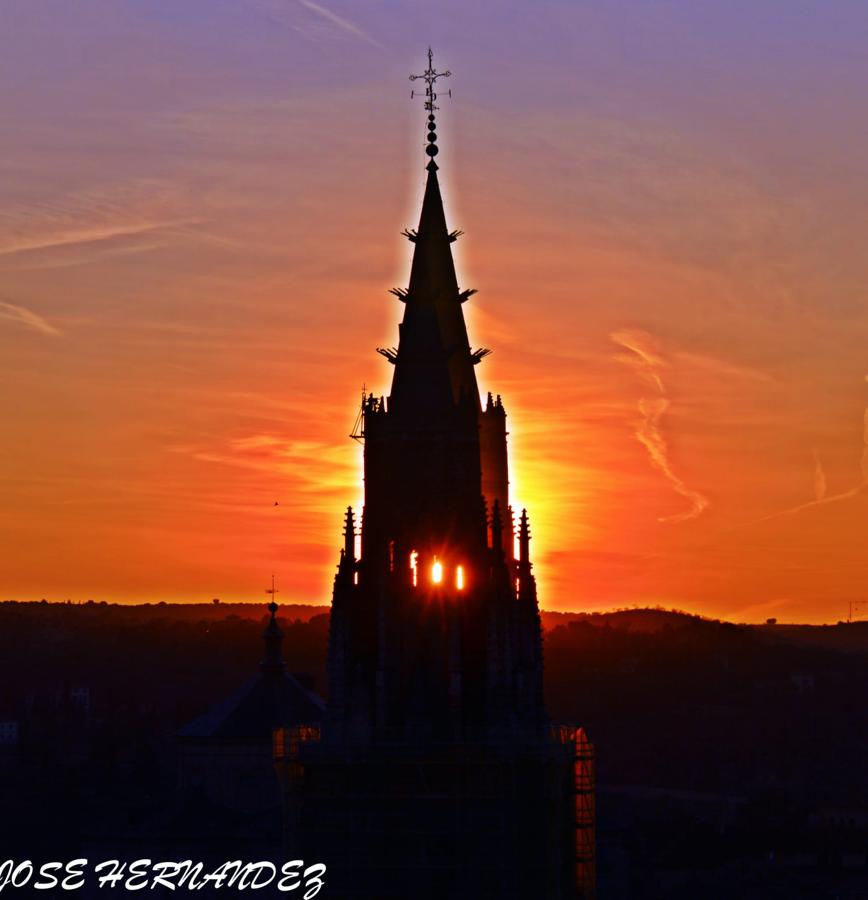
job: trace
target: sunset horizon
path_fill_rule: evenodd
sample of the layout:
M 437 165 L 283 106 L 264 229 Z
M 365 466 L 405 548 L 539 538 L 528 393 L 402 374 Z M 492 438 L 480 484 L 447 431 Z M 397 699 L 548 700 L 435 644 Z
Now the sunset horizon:
M 868 307 L 866 95 L 868 4 L 811 0 L 569 0 L 361 4 L 337 0 L 5 0 L 0 9 L 0 113 L 7 124 L 0 170 L 0 547 L 0 892 L 233 896 L 236 890 L 331 900 L 797 900 L 864 900 L 868 895 Z
M 806 7 L 781 20 L 776 33 L 745 30 L 748 9 L 652 12 L 616 3 L 605 9 L 546 8 L 531 27 L 505 16 L 479 47 L 464 30 L 474 15 L 457 7 L 442 20 L 415 8 L 404 25 L 378 12 L 335 11 L 315 3 L 217 5 L 209 30 L 199 31 L 198 0 L 183 11 L 93 2 L 47 26 L 35 5 L 19 3 L 2 40 L 12 86 L 3 99 L 6 118 L 17 123 L 6 147 L 6 204 L 0 227 L 0 351 L 3 355 L 0 601 L 258 602 L 275 573 L 282 602 L 328 606 L 344 509 L 362 507 L 362 446 L 350 439 L 362 392 L 388 397 L 391 370 L 374 348 L 395 346 L 402 305 L 388 290 L 406 286 L 412 249 L 400 232 L 417 224 L 425 177 L 419 99 L 410 99 L 406 72 L 424 58 L 423 32 L 455 75 L 440 110 L 440 174 L 448 228 L 466 232 L 454 247 L 459 286 L 480 291 L 465 308 L 471 345 L 494 350 L 476 369 L 480 391 L 503 395 L 509 435 L 511 506 L 530 513 L 541 608 L 574 613 L 661 607 L 726 621 L 833 624 L 865 610 L 864 524 L 868 503 L 868 324 L 864 312 L 865 261 L 857 231 L 868 194 L 856 84 L 868 73 L 852 42 L 865 13 L 848 6 L 818 23 Z M 808 25 L 843 61 L 837 70 L 800 43 Z M 623 40 L 633 51 L 617 65 L 594 47 L 594 39 Z M 80 67 L 66 39 L 73 33 L 91 50 L 92 65 Z M 122 53 L 127 62 L 115 81 L 100 74 Z M 738 66 L 729 65 L 720 33 L 739 49 Z M 501 64 L 498 39 L 513 49 Z

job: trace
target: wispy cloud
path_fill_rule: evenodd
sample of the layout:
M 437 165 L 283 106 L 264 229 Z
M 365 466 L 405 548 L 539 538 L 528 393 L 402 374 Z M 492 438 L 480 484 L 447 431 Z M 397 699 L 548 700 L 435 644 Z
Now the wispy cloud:
M 757 521 L 764 522 L 779 518 L 792 516 L 800 512 L 816 507 L 835 503 L 857 497 L 868 490 L 868 407 L 866 407 L 863 417 L 863 450 L 860 462 L 861 481 L 851 489 L 834 495 L 827 495 L 825 473 L 816 450 L 814 452 L 815 463 L 814 482 L 815 499 L 788 509 L 766 516 Z M 868 383 L 868 374 L 864 378 Z
M 117 258 L 146 253 L 161 249 L 166 245 L 166 241 L 161 238 L 152 240 L 112 241 L 58 245 L 46 248 L 46 252 L 37 251 L 0 255 L 0 272 L 46 271 L 98 263 Z
M 86 262 L 108 256 L 128 254 L 155 247 L 174 229 L 179 230 L 200 224 L 201 218 L 190 213 L 192 201 L 187 190 L 165 180 L 142 178 L 116 179 L 106 178 L 106 182 L 72 188 L 48 197 L 25 191 L 17 202 L 7 204 L 0 209 L 0 269 L 47 269 Z
M 233 438 L 219 446 L 209 447 L 182 445 L 168 447 L 169 451 L 188 455 L 199 461 L 226 465 L 256 471 L 270 476 L 269 483 L 291 486 L 295 505 L 305 505 L 302 496 L 307 495 L 314 498 L 313 505 L 318 510 L 334 493 L 343 496 L 354 492 L 359 474 L 355 458 L 346 448 L 308 440 L 293 440 L 266 433 L 256 433 L 245 436 Z
M 709 505 L 707 498 L 697 491 L 690 489 L 674 471 L 669 458 L 668 445 L 662 430 L 662 420 L 670 404 L 660 371 L 666 366 L 666 362 L 660 353 L 653 338 L 644 332 L 636 330 L 620 330 L 609 335 L 614 342 L 630 352 L 616 357 L 621 362 L 631 367 L 646 384 L 655 391 L 656 396 L 639 398 L 638 408 L 642 417 L 636 424 L 635 438 L 646 448 L 652 465 L 661 472 L 674 490 L 689 501 L 690 505 L 685 512 L 658 518 L 659 522 L 674 523 L 698 517 Z
M 38 236 L 12 238 L 0 243 L 0 256 L 65 247 L 70 245 L 85 244 L 110 240 L 117 238 L 143 234 L 170 227 L 191 224 L 191 220 L 180 220 L 176 221 L 152 222 L 142 222 L 104 226 L 79 227 Z
M 19 305 L 0 300 L 0 319 L 13 322 L 45 335 L 56 337 L 62 334 L 60 330 L 51 324 L 44 318 L 31 310 Z
M 258 13 L 274 23 L 291 28 L 307 38 L 315 40 L 321 33 L 335 30 L 373 45 L 382 48 L 382 45 L 356 23 L 337 13 L 332 9 L 312 0 L 292 0 L 288 3 L 283 0 L 251 0 L 251 5 Z M 320 24 L 326 24 L 326 29 L 313 27 L 295 12 L 301 7 L 318 19 Z
M 768 373 L 753 367 L 738 364 L 705 354 L 701 354 L 679 351 L 675 356 L 679 364 L 683 363 L 720 376 L 743 379 L 743 380 L 769 383 L 774 381 L 773 377 Z
M 376 46 L 381 46 L 378 42 L 358 26 L 352 22 L 318 3 L 313 2 L 313 0 L 297 0 L 302 6 L 320 16 L 342 30 L 358 37 Z

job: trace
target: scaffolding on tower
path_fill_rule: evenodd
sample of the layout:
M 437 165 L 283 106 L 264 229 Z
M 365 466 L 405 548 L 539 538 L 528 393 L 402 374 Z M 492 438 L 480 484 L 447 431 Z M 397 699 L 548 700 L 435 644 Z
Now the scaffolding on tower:
M 364 414 L 367 397 L 366 392 L 366 386 L 363 384 L 361 391 L 361 400 L 358 412 L 352 427 L 349 437 L 358 442 L 363 444 L 364 438 Z
M 595 772 L 595 750 L 584 729 L 579 727 L 575 735 L 574 777 L 576 844 L 576 872 L 577 896 L 583 900 L 592 900 L 596 897 Z

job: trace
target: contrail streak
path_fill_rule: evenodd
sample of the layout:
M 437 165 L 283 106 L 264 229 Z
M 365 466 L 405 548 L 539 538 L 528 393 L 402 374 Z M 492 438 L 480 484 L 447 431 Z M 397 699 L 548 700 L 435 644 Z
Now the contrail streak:
M 62 332 L 38 314 L 24 307 L 0 300 L 0 319 L 9 320 L 22 325 L 40 333 L 51 336 L 60 336 Z
M 97 243 L 121 237 L 134 236 L 177 226 L 195 223 L 190 218 L 171 221 L 145 222 L 102 226 L 102 225 L 76 227 L 43 236 L 36 236 L 13 239 L 5 242 L 0 241 L 0 256 L 7 256 L 27 252 L 60 248 L 73 245 Z
M 376 46 L 380 47 L 383 46 L 373 38 L 365 31 L 349 20 L 339 15 L 332 10 L 312 0 L 297 0 L 301 5 L 334 25 L 345 32 L 355 36 Z
M 630 355 L 618 355 L 617 359 L 632 368 L 643 381 L 656 392 L 657 396 L 652 398 L 641 397 L 637 406 L 642 417 L 636 426 L 635 438 L 645 447 L 652 465 L 662 473 L 675 492 L 687 499 L 690 505 L 685 512 L 657 518 L 661 523 L 677 523 L 698 517 L 709 505 L 708 499 L 700 493 L 688 487 L 673 469 L 669 457 L 668 446 L 661 427 L 663 417 L 670 405 L 665 386 L 659 371 L 667 364 L 657 351 L 652 337 L 641 331 L 621 330 L 611 334 L 611 338 L 615 343 L 629 351 Z
M 815 499 L 788 509 L 763 517 L 756 521 L 763 522 L 783 517 L 791 516 L 808 509 L 854 498 L 868 490 L 868 406 L 863 414 L 863 448 L 860 465 L 861 482 L 849 490 L 838 494 L 827 496 L 825 473 L 815 450 L 815 474 L 814 478 L 815 492 Z M 864 378 L 868 383 L 868 374 Z

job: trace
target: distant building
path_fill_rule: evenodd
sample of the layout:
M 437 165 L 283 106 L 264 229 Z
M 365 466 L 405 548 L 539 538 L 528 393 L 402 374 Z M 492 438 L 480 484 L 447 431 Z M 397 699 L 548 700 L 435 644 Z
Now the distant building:
M 265 653 L 259 672 L 223 702 L 182 728 L 178 734 L 179 786 L 182 794 L 197 794 L 212 804 L 234 811 L 253 812 L 279 806 L 280 799 L 272 761 L 272 732 L 279 727 L 289 727 L 303 723 L 316 724 L 322 719 L 324 703 L 304 682 L 304 677 L 288 673 L 282 654 L 283 636 L 276 619 L 277 604 L 269 605 L 270 619 L 264 633 Z
M 799 693 L 809 693 L 815 691 L 816 683 L 814 675 L 810 673 L 799 672 L 791 674 L 791 683 Z
M 91 693 L 89 687 L 76 686 L 78 687 L 71 687 L 69 693 L 69 698 L 72 705 L 77 707 L 83 711 L 87 716 L 90 712 L 91 702 Z
M 328 708 L 322 726 L 279 730 L 274 747 L 286 794 L 287 854 L 327 862 L 331 895 L 343 898 L 479 898 L 560 900 L 593 895 L 593 751 L 583 731 L 552 727 L 544 706 L 542 642 L 527 512 L 519 517 L 516 555 L 514 513 L 509 505 L 506 412 L 499 395 L 482 406 L 474 368 L 490 351 L 470 348 L 462 307 L 475 291 L 458 288 L 450 246 L 461 234 L 447 229 L 438 177 L 433 70 L 428 58 L 428 174 L 418 229 L 404 232 L 414 248 L 409 287 L 393 291 L 404 308 L 398 347 L 379 351 L 395 368 L 389 397 L 364 396 L 356 437 L 364 441 L 365 504 L 359 532 L 349 508 L 331 605 Z
M 6 771 L 16 766 L 20 762 L 21 747 L 20 743 L 21 739 L 20 726 L 18 720 L 2 720 L 0 724 L 0 771 Z

